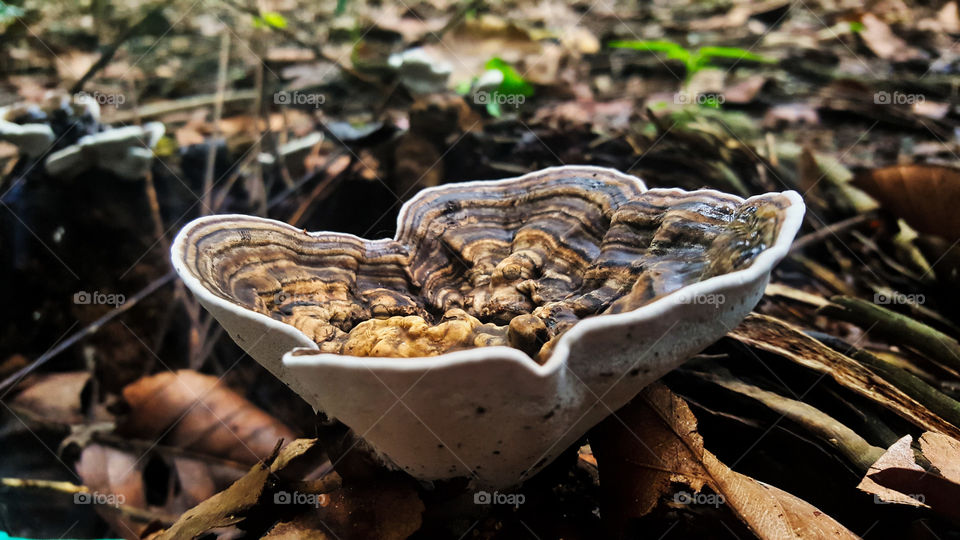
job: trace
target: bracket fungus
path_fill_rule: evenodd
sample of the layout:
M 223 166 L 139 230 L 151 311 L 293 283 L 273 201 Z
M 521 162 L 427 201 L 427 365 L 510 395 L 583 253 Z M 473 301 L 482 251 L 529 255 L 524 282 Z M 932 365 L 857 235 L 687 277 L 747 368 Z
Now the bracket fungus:
M 470 476 L 478 486 L 506 487 L 520 483 L 544 467 L 600 420 L 627 403 L 643 388 L 719 338 L 738 323 L 759 302 L 773 266 L 785 255 L 805 212 L 801 198 L 795 192 L 771 193 L 745 199 L 711 190 L 647 189 L 639 179 L 607 168 L 564 165 L 506 180 L 449 184 L 422 191 L 401 209 L 396 238 L 371 241 L 340 233 L 309 233 L 276 221 L 239 215 L 206 216 L 190 223 L 178 234 L 171 253 L 180 277 L 245 350 L 312 405 L 354 429 L 384 462 L 425 481 Z
M 46 172 L 54 176 L 71 178 L 91 168 L 98 167 L 112 172 L 121 178 L 132 180 L 143 178 L 149 170 L 154 156 L 153 149 L 166 130 L 161 122 L 150 122 L 142 126 L 126 126 L 82 137 L 74 144 L 50 154 L 45 163 Z
M 69 96 L 52 90 L 44 98 L 42 103 L 22 102 L 0 108 L 0 139 L 14 144 L 25 155 L 32 158 L 40 157 L 67 131 L 80 126 L 76 131 L 81 132 L 83 128 L 98 123 L 101 109 L 95 100 L 85 99 L 78 95 Z M 57 125 L 56 131 L 52 125 Z

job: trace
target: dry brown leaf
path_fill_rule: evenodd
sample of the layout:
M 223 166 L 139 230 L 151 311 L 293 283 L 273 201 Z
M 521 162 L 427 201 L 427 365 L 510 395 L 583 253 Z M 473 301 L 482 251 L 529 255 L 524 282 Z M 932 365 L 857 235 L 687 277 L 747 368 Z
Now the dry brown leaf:
M 730 9 L 719 15 L 690 21 L 689 28 L 696 31 L 713 31 L 744 26 L 753 15 L 769 12 L 783 8 L 790 3 L 782 0 L 764 0 L 766 1 L 737 3 Z
M 753 313 L 728 335 L 745 344 L 786 358 L 801 365 L 829 376 L 841 385 L 873 401 L 923 429 L 942 432 L 955 437 L 960 437 L 960 430 L 940 417 L 896 387 L 854 360 L 831 349 L 815 339 L 806 335 L 792 325 L 773 317 Z
M 956 1 L 951 1 L 944 4 L 942 8 L 937 13 L 935 17 L 920 20 L 917 24 L 917 29 L 938 33 L 955 33 L 960 32 L 960 12 L 958 12 L 958 6 Z
M 451 66 L 452 70 L 450 81 L 453 85 L 463 81 L 468 81 L 484 72 L 486 62 L 493 57 L 501 57 L 523 73 L 536 63 L 543 61 L 544 45 L 533 38 L 528 31 L 514 23 L 489 14 L 485 14 L 476 18 L 466 20 L 445 34 L 443 42 L 426 44 L 424 48 L 430 56 Z M 539 66 L 539 71 L 556 72 L 554 68 Z
M 603 423 L 590 435 L 600 469 L 602 496 L 606 520 L 610 509 L 619 514 L 610 516 L 618 526 L 628 519 L 641 516 L 649 512 L 673 482 L 684 482 L 697 492 L 706 484 L 721 497 L 722 502 L 760 538 L 857 538 L 854 534 L 810 504 L 790 494 L 732 470 L 703 448 L 703 440 L 698 432 L 696 419 L 685 402 L 661 384 L 655 384 L 645 390 L 629 404 Z
M 225 490 L 211 497 L 185 513 L 168 529 L 159 535 L 159 539 L 192 539 L 212 529 L 236 524 L 243 520 L 247 511 L 256 504 L 264 491 L 266 482 L 270 474 L 270 467 L 265 464 L 257 464 L 243 477 Z
M 50 421 L 65 424 L 77 424 L 83 422 L 83 416 L 81 408 L 81 395 L 90 378 L 90 374 L 86 372 L 66 372 L 37 375 L 22 383 L 25 389 L 17 394 L 11 401 L 9 405 L 23 409 L 45 421 Z
M 263 411 L 223 384 L 217 378 L 187 370 L 175 372 L 167 372 L 143 378 L 125 387 L 122 393 L 131 410 L 118 430 L 129 436 L 153 441 L 162 436 L 164 444 L 247 464 L 254 463 L 268 457 L 279 439 L 290 441 L 296 436 L 290 428 Z
M 912 438 L 908 435 L 896 442 L 870 469 L 858 488 L 874 495 L 884 501 L 926 507 L 955 521 L 960 521 L 960 507 L 956 504 L 960 497 L 960 484 L 955 481 L 957 463 L 960 459 L 960 442 L 938 433 L 928 432 L 921 437 L 922 454 L 934 466 L 929 471 L 917 464 L 914 451 L 911 445 Z M 937 463 L 946 467 L 950 478 L 938 468 Z
M 81 498 L 77 500 L 93 505 L 94 509 L 117 531 L 128 537 L 136 537 L 143 524 L 138 524 L 115 510 L 120 507 L 146 508 L 146 498 L 142 470 L 143 463 L 130 453 L 94 443 L 84 449 L 75 467 L 85 486 L 89 489 L 89 493 L 76 496 Z
M 815 126 L 820 123 L 819 113 L 816 108 L 808 104 L 802 103 L 789 103 L 787 104 L 775 105 L 768 110 L 764 116 L 763 125 L 765 128 L 772 129 L 785 126 L 799 124 L 804 124 Z
M 723 91 L 723 95 L 726 103 L 735 104 L 748 104 L 754 101 L 756 97 L 769 80 L 768 76 L 756 74 L 758 75 L 752 75 L 734 83 Z
M 879 201 L 884 208 L 907 221 L 914 228 L 922 232 L 941 236 L 951 241 L 960 239 L 960 212 L 956 212 L 960 204 L 960 170 L 944 166 L 919 164 L 884 167 L 865 171 L 856 175 L 853 182 L 855 186 L 865 191 Z
M 924 456 L 938 469 L 941 476 L 955 483 L 960 484 L 960 441 L 942 434 L 934 432 L 925 432 L 919 440 Z
M 870 50 L 880 58 L 897 62 L 901 62 L 916 59 L 924 59 L 927 55 L 920 50 L 910 46 L 893 32 L 887 24 L 871 13 L 866 13 L 862 17 L 863 30 L 858 34 Z
M 0 378 L 6 379 L 9 376 L 30 364 L 30 362 L 26 357 L 20 354 L 12 354 L 4 359 L 0 364 Z M 18 149 L 16 153 L 20 153 Z
M 249 472 L 225 490 L 209 498 L 186 512 L 169 528 L 154 537 L 161 539 L 185 539 L 194 538 L 210 530 L 239 523 L 256 504 L 261 501 L 261 497 L 268 488 L 268 479 L 281 477 L 284 470 L 289 467 L 297 469 L 297 465 L 315 460 L 318 448 L 314 439 L 298 439 L 289 444 L 277 454 L 270 455 L 266 460 L 253 466 Z
M 402 540 L 420 529 L 424 507 L 413 484 L 405 478 L 379 480 L 375 485 L 341 488 L 336 474 L 311 482 L 293 482 L 303 477 L 303 471 L 313 470 L 321 453 L 314 440 L 299 439 L 292 442 L 275 457 L 255 466 L 236 483 L 185 513 L 168 529 L 157 535 L 159 539 L 192 538 L 218 528 L 235 525 L 247 519 L 243 527 L 269 525 L 282 518 L 267 534 L 267 538 L 373 538 L 389 540 Z M 316 497 L 313 504 L 279 507 L 281 495 L 292 492 Z M 291 512 L 297 513 L 290 519 Z
M 927 507 L 917 497 L 913 497 L 883 486 L 874 481 L 870 476 L 886 468 L 895 467 L 924 471 L 915 462 L 911 447 L 912 439 L 911 435 L 906 435 L 893 444 L 870 468 L 857 488 L 863 491 L 874 495 L 876 501 L 901 504 L 918 507 Z

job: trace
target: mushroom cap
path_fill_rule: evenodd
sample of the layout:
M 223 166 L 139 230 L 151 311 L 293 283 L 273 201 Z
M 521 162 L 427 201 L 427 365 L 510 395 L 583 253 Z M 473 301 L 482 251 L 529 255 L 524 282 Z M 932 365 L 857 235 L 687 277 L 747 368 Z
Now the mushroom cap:
M 151 165 L 153 158 L 152 149 L 163 135 L 165 128 L 161 122 L 150 122 L 142 126 L 126 126 L 82 137 L 74 144 L 49 155 L 45 162 L 45 169 L 51 175 L 65 177 L 73 177 L 90 168 L 98 167 L 111 171 L 122 178 L 134 180 L 144 177 Z
M 421 95 L 445 91 L 447 81 L 453 70 L 450 64 L 442 60 L 432 57 L 422 46 L 391 55 L 388 59 L 388 64 L 397 71 L 399 81 L 414 95 Z
M 21 102 L 0 108 L 0 140 L 12 143 L 19 148 L 22 153 L 32 158 L 40 157 L 56 142 L 57 135 L 48 123 L 55 112 L 65 113 L 75 118 L 85 117 L 94 122 L 99 119 L 100 109 L 96 101 L 83 94 L 68 95 L 58 91 L 50 91 L 45 95 L 42 103 Z
M 607 168 L 564 165 L 506 180 L 456 183 L 423 190 L 401 208 L 396 238 L 370 241 L 342 233 L 309 233 L 275 221 L 239 215 L 208 216 L 191 222 L 178 235 L 172 247 L 173 265 L 184 281 L 244 349 L 312 405 L 351 427 L 388 463 L 424 481 L 469 476 L 477 486 L 504 487 L 518 484 L 536 473 L 604 417 L 626 404 L 643 388 L 730 331 L 759 302 L 773 266 L 785 255 L 805 212 L 801 197 L 793 192 L 771 193 L 745 199 L 712 190 L 647 189 L 639 179 Z
M 55 137 L 53 131 L 48 125 L 36 123 L 18 124 L 4 120 L 0 120 L 0 140 L 12 143 L 20 149 L 27 157 L 37 157 L 41 155 L 53 144 Z

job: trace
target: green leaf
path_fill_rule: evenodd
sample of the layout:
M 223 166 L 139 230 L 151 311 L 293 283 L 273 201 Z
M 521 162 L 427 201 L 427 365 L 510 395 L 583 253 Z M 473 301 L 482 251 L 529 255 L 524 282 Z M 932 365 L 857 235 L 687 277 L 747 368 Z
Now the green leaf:
M 503 115 L 499 104 L 495 101 L 488 101 L 486 105 L 486 110 L 492 117 L 499 118 Z
M 728 58 L 752 61 L 762 63 L 774 63 L 777 61 L 771 58 L 762 56 L 740 48 L 730 47 L 707 46 L 698 49 L 697 54 L 707 59 L 718 58 Z
M 460 95 L 465 95 L 469 93 L 472 87 L 472 85 L 476 78 L 471 79 L 473 80 L 464 80 L 457 84 L 455 88 L 455 92 Z
M 0 24 L 5 25 L 12 22 L 16 19 L 24 16 L 24 11 L 20 7 L 0 2 Z
M 287 27 L 287 21 L 285 17 L 279 13 L 275 12 L 264 12 L 259 16 L 254 16 L 254 28 L 268 28 L 283 29 Z
M 635 50 L 658 52 L 677 55 L 689 55 L 689 52 L 683 47 L 676 43 L 663 40 L 619 40 L 609 42 L 608 46 L 615 48 L 625 48 Z
M 705 108 L 716 109 L 721 109 L 721 104 L 716 96 L 709 96 L 703 100 L 698 100 L 698 105 Z
M 865 28 L 864 24 L 859 21 L 849 21 L 849 30 L 853 33 L 858 33 L 862 32 Z
M 776 60 L 756 54 L 741 48 L 708 46 L 700 48 L 693 52 L 676 43 L 663 40 L 620 40 L 608 42 L 609 47 L 664 53 L 668 59 L 681 61 L 685 66 L 688 78 L 698 71 L 708 67 L 712 67 L 711 60 L 715 58 L 731 58 L 741 60 L 745 60 L 762 63 L 774 63 Z
M 334 14 L 338 16 L 344 14 L 349 0 L 337 0 L 337 4 L 335 9 Z
M 521 95 L 528 98 L 534 94 L 534 87 L 521 76 L 510 64 L 498 57 L 494 57 L 487 62 L 485 66 L 487 70 L 495 70 L 500 71 L 503 75 L 503 80 L 497 90 L 502 94 Z
M 661 40 L 629 40 L 625 41 L 612 41 L 607 45 L 614 48 L 625 48 L 635 50 L 664 53 L 666 58 L 682 62 L 686 67 L 688 75 L 698 70 L 698 60 L 690 51 L 678 44 L 673 42 Z

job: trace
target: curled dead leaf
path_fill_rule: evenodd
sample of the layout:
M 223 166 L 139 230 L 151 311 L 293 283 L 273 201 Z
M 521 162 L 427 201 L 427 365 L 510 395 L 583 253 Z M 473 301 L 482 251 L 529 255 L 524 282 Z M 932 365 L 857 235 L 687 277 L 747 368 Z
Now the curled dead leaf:
M 164 444 L 247 464 L 255 463 L 268 457 L 279 439 L 290 441 L 296 436 L 289 427 L 257 407 L 214 377 L 187 370 L 173 371 L 142 378 L 124 388 L 123 395 L 131 409 L 118 430 L 125 435 L 153 441 L 162 436 Z
M 919 164 L 885 167 L 863 171 L 855 176 L 853 184 L 878 200 L 882 206 L 895 215 L 904 219 L 913 227 L 921 232 L 938 235 L 948 240 L 953 241 L 960 239 L 960 213 L 956 212 L 960 204 L 960 170 L 944 166 Z

